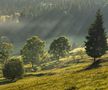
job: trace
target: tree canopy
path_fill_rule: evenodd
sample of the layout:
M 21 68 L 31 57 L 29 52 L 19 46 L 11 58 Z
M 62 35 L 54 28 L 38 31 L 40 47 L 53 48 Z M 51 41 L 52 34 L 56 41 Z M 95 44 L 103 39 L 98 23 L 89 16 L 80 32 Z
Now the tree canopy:
M 59 38 L 54 40 L 51 44 L 50 46 L 49 53 L 54 57 L 52 58 L 59 59 L 61 57 L 63 57 L 68 54 L 71 47 L 71 46 L 68 39 L 65 37 L 59 37 Z
M 42 56 L 44 52 L 45 42 L 41 40 L 38 36 L 34 36 L 29 39 L 27 41 L 21 51 L 21 55 L 22 55 L 24 61 L 27 62 L 31 62 L 32 64 L 32 68 L 34 63 L 39 64 L 40 60 L 40 59 Z

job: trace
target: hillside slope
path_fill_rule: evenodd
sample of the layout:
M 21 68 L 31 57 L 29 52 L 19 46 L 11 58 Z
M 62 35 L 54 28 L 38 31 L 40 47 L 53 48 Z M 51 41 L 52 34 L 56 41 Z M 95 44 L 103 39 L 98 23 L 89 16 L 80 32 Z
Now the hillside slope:
M 89 63 L 85 62 L 87 63 L 72 64 L 71 66 L 64 68 L 51 70 L 45 71 L 40 72 L 28 75 L 28 77 L 26 77 L 23 79 L 13 83 L 2 85 L 0 85 L 0 90 L 108 90 L 108 62 L 101 63 L 101 66 L 99 68 L 95 68 L 90 70 L 85 70 L 83 71 L 81 70 L 85 68 L 91 63 L 87 62 Z

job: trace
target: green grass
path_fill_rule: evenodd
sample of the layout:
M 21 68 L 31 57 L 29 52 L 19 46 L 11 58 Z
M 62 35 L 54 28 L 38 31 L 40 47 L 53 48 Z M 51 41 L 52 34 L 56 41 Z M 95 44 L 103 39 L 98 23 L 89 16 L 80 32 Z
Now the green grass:
M 105 62 L 101 63 L 101 67 L 89 70 L 82 70 L 91 64 L 91 62 L 87 61 L 89 62 L 79 63 L 78 64 L 76 63 L 72 64 L 67 67 L 63 68 L 57 68 L 50 70 L 41 71 L 32 73 L 26 73 L 25 77 L 24 78 L 12 83 L 6 83 L 2 85 L 0 85 L 0 90 L 108 90 L 108 62 Z M 0 80 L 0 84 L 2 82 L 5 82 L 5 79 L 1 78 Z M 104 57 L 107 61 L 107 57 L 108 56 Z

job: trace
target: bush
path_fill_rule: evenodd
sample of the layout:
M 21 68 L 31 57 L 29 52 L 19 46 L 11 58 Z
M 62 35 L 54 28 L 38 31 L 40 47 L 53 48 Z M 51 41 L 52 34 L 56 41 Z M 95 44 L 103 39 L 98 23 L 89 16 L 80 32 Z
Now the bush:
M 21 78 L 23 76 L 24 72 L 24 67 L 22 61 L 18 58 L 13 58 L 5 62 L 5 64 L 4 64 L 2 72 L 3 72 L 3 76 L 7 79 L 9 79 L 13 80 L 17 78 Z

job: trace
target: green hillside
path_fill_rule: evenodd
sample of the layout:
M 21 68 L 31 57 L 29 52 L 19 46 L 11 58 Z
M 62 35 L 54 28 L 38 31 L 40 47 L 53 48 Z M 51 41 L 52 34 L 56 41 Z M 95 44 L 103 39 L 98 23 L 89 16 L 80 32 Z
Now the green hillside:
M 1 78 L 0 81 L 0 90 L 108 90 L 108 62 L 107 60 L 108 58 L 107 55 L 103 56 L 104 60 L 102 58 L 101 62 L 98 67 L 95 67 L 91 69 L 87 70 L 84 69 L 86 68 L 92 63 L 91 60 L 87 60 L 87 58 L 86 57 L 86 61 L 82 63 L 71 63 L 67 64 L 67 67 L 61 68 L 57 68 L 50 70 L 43 71 L 34 73 L 27 73 L 24 78 L 15 82 L 11 83 L 6 83 L 6 81 L 5 80 Z M 66 61 L 61 61 L 62 63 Z M 4 83 L 2 86 L 3 81 Z

